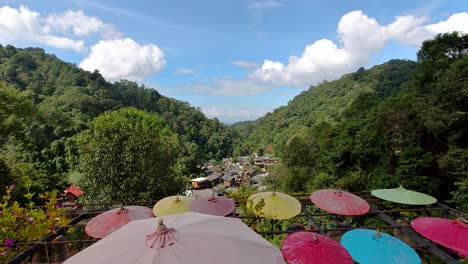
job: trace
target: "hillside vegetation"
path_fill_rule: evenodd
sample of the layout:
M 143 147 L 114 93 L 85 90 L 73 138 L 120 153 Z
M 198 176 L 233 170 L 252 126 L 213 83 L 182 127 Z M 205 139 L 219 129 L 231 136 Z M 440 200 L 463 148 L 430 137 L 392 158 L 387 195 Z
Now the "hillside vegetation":
M 66 63 L 38 48 L 19 49 L 9 46 L 0 48 L 0 185 L 18 184 L 17 193 L 25 193 L 24 186 L 31 186 L 31 190 L 37 193 L 56 188 L 60 189 L 71 183 L 77 183 L 85 188 L 86 200 L 99 201 L 148 199 L 173 194 L 181 190 L 198 163 L 203 160 L 258 153 L 272 154 L 281 157 L 281 162 L 271 170 L 267 182 L 270 187 L 288 192 L 301 192 L 330 187 L 359 191 L 395 187 L 401 184 L 408 188 L 428 193 L 463 210 L 468 210 L 468 36 L 455 33 L 440 35 L 423 43 L 415 61 L 393 60 L 366 70 L 362 68 L 335 81 L 325 82 L 308 89 L 283 106 L 255 121 L 243 122 L 228 128 L 215 119 L 208 119 L 198 110 L 187 103 L 164 97 L 154 90 L 125 80 L 109 84 L 98 72 L 86 72 L 72 64 Z
M 321 83 L 297 96 L 286 105 L 255 121 L 241 123 L 233 126 L 246 139 L 235 148 L 239 153 L 264 152 L 281 156 L 282 163 L 273 170 L 269 178 L 271 187 L 289 192 L 301 192 L 330 187 L 341 188 L 357 191 L 396 187 L 402 184 L 408 188 L 435 195 L 440 201 L 448 202 L 462 210 L 467 210 L 468 202 L 468 36 L 452 33 L 437 36 L 434 40 L 425 41 L 417 55 L 418 62 L 393 60 L 368 70 L 360 69 L 335 81 Z
M 151 89 L 126 80 L 113 83 L 107 82 L 97 71 L 87 72 L 70 63 L 63 62 L 53 55 L 47 54 L 40 48 L 19 49 L 12 46 L 0 47 L 0 177 L 3 185 L 15 182 L 20 186 L 27 181 L 33 181 L 33 186 L 38 192 L 55 188 L 61 189 L 69 184 L 68 180 L 70 175 L 72 180 L 80 178 L 80 146 L 76 145 L 76 136 L 90 128 L 91 121 L 104 113 L 127 107 L 131 107 L 139 109 L 163 119 L 162 127 L 166 126 L 179 137 L 176 164 L 167 164 L 168 168 L 173 166 L 175 175 L 188 175 L 200 161 L 213 158 L 218 159 L 230 155 L 233 137 L 229 129 L 217 120 L 206 118 L 200 110 L 192 107 L 187 103 L 168 98 Z

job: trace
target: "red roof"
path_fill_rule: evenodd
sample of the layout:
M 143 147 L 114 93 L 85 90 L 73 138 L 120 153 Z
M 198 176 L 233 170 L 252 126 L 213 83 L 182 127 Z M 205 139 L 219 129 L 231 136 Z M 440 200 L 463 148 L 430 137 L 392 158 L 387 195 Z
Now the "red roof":
M 84 194 L 84 193 L 79 187 L 75 186 L 71 186 L 69 187 L 65 190 L 64 191 L 65 194 L 70 193 L 78 197 L 79 196 Z

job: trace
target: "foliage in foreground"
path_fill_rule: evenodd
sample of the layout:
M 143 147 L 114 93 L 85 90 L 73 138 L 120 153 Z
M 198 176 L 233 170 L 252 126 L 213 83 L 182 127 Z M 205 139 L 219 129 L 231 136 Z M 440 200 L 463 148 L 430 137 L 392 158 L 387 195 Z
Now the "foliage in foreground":
M 29 202 L 24 206 L 17 202 L 12 200 L 12 193 L 15 189 L 16 185 L 11 185 L 5 189 L 6 193 L 2 198 L 0 205 L 0 241 L 4 247 L 0 247 L 0 262 L 5 263 L 14 256 L 30 247 L 29 243 L 41 241 L 47 234 L 54 233 L 57 228 L 68 225 L 69 221 L 65 216 L 65 210 L 61 207 L 61 203 L 57 197 L 57 192 L 47 192 L 38 196 L 43 203 L 41 206 L 37 206 L 32 200 L 35 194 L 29 192 L 23 195 Z

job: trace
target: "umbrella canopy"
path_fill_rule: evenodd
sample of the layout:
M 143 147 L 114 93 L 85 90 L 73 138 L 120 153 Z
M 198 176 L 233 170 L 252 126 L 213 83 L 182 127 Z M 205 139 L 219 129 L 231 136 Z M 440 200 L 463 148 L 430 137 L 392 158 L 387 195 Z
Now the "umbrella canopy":
M 281 246 L 281 250 L 286 261 L 290 264 L 307 264 L 311 263 L 322 264 L 352 264 L 353 261 L 350 255 L 344 247 L 334 240 L 328 237 L 310 232 L 295 232 L 288 235 L 283 241 Z
M 194 199 L 190 197 L 184 196 L 169 196 L 157 202 L 153 208 L 153 212 L 155 216 L 163 216 L 172 214 L 176 214 L 190 211 L 190 206 Z
M 134 221 L 68 259 L 65 263 L 69 264 L 96 263 L 106 264 L 133 263 L 138 264 L 159 263 L 200 264 L 214 263 L 233 264 L 243 263 L 248 264 L 261 263 L 282 264 L 284 261 L 280 251 L 238 219 L 214 216 L 192 212 L 176 214 L 150 219 Z
M 372 190 L 371 194 L 381 199 L 389 201 L 403 204 L 418 205 L 426 205 L 435 203 L 438 201 L 433 197 L 426 194 L 405 189 L 402 185 L 398 188 L 390 189 L 384 189 Z
M 318 190 L 311 194 L 310 198 L 312 202 L 318 207 L 324 210 L 335 214 L 352 216 L 353 215 L 361 215 L 367 213 L 369 210 L 369 204 L 363 199 L 351 193 L 343 191 L 331 189 L 325 189 L 321 190 Z
M 300 213 L 301 209 L 301 205 L 298 200 L 293 197 L 283 193 L 277 192 L 262 192 L 253 195 L 248 199 L 253 201 L 254 206 L 255 205 L 263 199 L 265 204 L 261 211 L 261 216 L 268 218 L 275 219 L 288 219 L 293 217 Z
M 398 239 L 385 233 L 381 233 L 378 231 L 367 229 L 355 229 L 345 233 L 341 239 L 341 243 L 348 251 L 356 262 L 363 264 L 373 264 L 377 263 L 382 264 L 420 264 L 421 262 L 419 257 L 413 249 L 405 243 Z
M 210 197 L 203 197 L 192 202 L 191 206 L 191 210 L 195 212 L 207 214 L 212 215 L 222 216 L 226 216 L 234 212 L 235 208 L 234 200 L 224 197 L 215 197 L 214 195 Z
M 419 233 L 425 237 L 437 243 L 460 253 L 460 255 L 464 256 L 468 255 L 468 225 L 460 221 L 456 221 L 442 218 L 430 217 L 422 217 L 415 219 L 411 222 L 411 226 Z
M 143 219 L 150 218 L 154 217 L 152 210 L 149 208 L 141 206 L 125 206 L 127 207 L 113 209 L 100 214 L 95 217 L 89 221 L 85 228 L 85 231 L 88 236 L 96 238 L 103 238 L 130 222 L 130 221 Z

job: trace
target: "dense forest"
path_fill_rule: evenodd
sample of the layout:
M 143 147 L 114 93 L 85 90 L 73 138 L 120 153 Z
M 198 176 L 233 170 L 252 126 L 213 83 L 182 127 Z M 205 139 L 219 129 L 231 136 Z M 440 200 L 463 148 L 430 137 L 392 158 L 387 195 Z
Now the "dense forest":
M 301 192 L 330 187 L 359 191 L 383 187 L 396 187 L 401 184 L 408 188 L 428 193 L 462 210 L 468 210 L 468 36 L 453 33 L 439 35 L 434 39 L 424 42 L 417 56 L 417 61 L 395 60 L 367 69 L 361 68 L 334 81 L 325 81 L 304 91 L 284 106 L 255 121 L 244 122 L 227 127 L 215 119 L 207 119 L 201 112 L 187 103 L 164 97 L 154 90 L 125 80 L 109 84 L 98 72 L 88 72 L 35 48 L 20 49 L 10 46 L 0 48 L 0 185 L 18 184 L 17 193 L 27 185 L 36 193 L 56 188 L 61 189 L 74 182 L 86 188 L 87 198 L 96 201 L 152 199 L 179 192 L 184 185 L 184 176 L 190 175 L 200 161 L 255 153 L 264 153 L 280 157 L 282 162 L 273 168 L 268 179 L 270 187 L 288 192 Z
M 282 163 L 273 170 L 269 179 L 272 187 L 290 192 L 300 192 L 329 187 L 342 188 L 354 191 L 371 190 L 377 188 L 393 188 L 402 184 L 408 188 L 428 193 L 463 210 L 468 210 L 468 35 L 452 34 L 439 35 L 433 40 L 425 41 L 417 54 L 418 62 L 393 60 L 366 70 L 362 68 L 335 81 L 324 82 L 304 92 L 289 102 L 287 106 L 281 107 L 253 122 L 242 122 L 232 127 L 246 139 L 235 150 L 241 152 L 256 151 L 277 155 L 282 158 Z
M 128 118 L 128 112 L 143 118 L 154 118 L 161 128 L 167 126 L 177 138 L 171 148 L 178 149 L 167 166 L 172 168 L 171 175 L 181 176 L 189 174 L 199 162 L 212 158 L 220 159 L 231 154 L 234 136 L 230 130 L 216 119 L 208 119 L 198 110 L 187 103 L 168 98 L 159 94 L 156 90 L 125 80 L 113 83 L 107 82 L 97 71 L 87 72 L 70 63 L 66 63 L 38 48 L 19 49 L 12 46 L 0 47 L 0 177 L 2 186 L 13 183 L 21 187 L 27 182 L 33 182 L 32 189 L 37 192 L 56 188 L 62 189 L 72 182 L 77 181 L 86 170 L 81 170 L 88 164 L 83 153 L 89 152 L 94 146 L 88 146 L 92 140 L 83 141 L 84 133 L 97 133 L 98 117 L 104 113 L 128 107 L 139 109 L 144 112 L 120 111 Z M 125 125 L 132 127 L 132 121 L 137 120 L 130 118 Z M 169 171 L 161 170 L 154 177 L 160 176 Z M 111 131 L 116 131 L 121 124 L 117 124 Z M 146 141 L 134 142 L 147 145 Z

